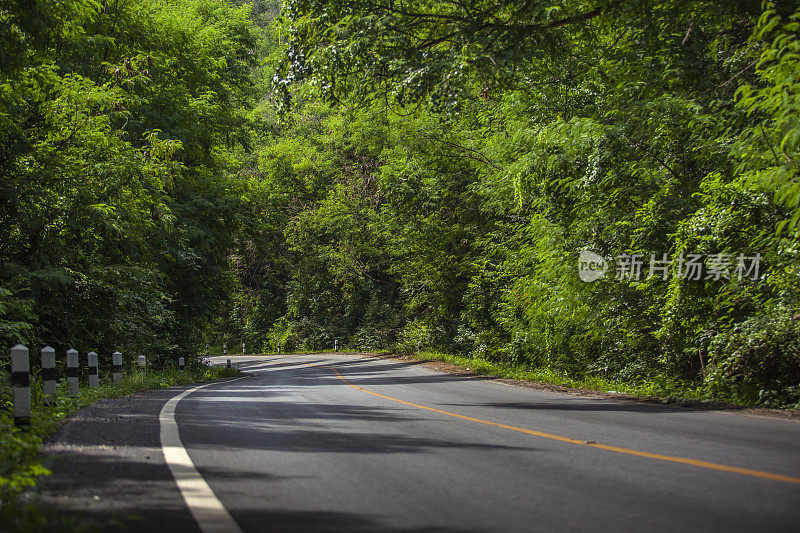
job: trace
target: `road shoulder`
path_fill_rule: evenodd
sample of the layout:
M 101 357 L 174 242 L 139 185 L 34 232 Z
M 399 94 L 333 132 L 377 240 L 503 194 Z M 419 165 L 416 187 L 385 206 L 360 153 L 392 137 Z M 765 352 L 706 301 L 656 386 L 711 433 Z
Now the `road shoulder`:
M 41 477 L 37 487 L 37 503 L 42 507 L 97 523 L 106 531 L 124 530 L 129 531 L 198 531 L 196 523 L 187 509 L 164 460 L 159 438 L 159 412 L 166 401 L 188 387 L 176 387 L 171 389 L 143 391 L 127 397 L 102 400 L 83 409 L 66 421 L 56 434 L 43 445 L 40 453 L 52 475 Z

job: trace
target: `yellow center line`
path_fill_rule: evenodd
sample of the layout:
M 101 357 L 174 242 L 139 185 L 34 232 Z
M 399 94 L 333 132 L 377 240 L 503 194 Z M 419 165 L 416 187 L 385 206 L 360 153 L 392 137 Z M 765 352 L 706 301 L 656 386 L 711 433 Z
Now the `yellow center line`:
M 575 445 L 585 446 L 613 452 L 669 462 L 685 464 L 703 468 L 734 473 L 754 477 L 796 484 L 800 484 L 800 478 L 758 470 L 732 466 L 701 460 L 653 453 L 616 446 L 594 443 L 545 432 L 523 428 L 459 414 L 422 405 L 374 392 L 350 383 L 338 370 L 332 367 L 325 367 L 336 373 L 337 377 L 348 386 L 364 393 L 416 408 L 456 418 L 548 439 Z

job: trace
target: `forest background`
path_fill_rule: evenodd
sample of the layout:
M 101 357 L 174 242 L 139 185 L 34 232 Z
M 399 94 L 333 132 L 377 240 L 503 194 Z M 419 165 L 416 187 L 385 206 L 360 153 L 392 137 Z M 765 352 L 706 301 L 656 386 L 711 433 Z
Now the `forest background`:
M 800 403 L 800 185 L 797 172 L 800 153 L 800 9 L 796 2 L 607 0 L 256 1 L 192 0 L 5 0 L 0 6 L 0 337 L 4 343 L 133 354 L 142 352 L 163 361 L 245 343 L 249 353 L 344 348 L 409 353 L 421 349 L 574 379 L 687 387 L 700 396 L 782 408 Z M 582 282 L 577 266 L 582 251 L 607 258 L 610 272 L 597 281 Z M 686 258 L 700 256 L 701 276 L 686 275 Z M 643 263 L 640 277 L 619 264 L 639 255 Z M 650 258 L 673 261 L 651 276 Z

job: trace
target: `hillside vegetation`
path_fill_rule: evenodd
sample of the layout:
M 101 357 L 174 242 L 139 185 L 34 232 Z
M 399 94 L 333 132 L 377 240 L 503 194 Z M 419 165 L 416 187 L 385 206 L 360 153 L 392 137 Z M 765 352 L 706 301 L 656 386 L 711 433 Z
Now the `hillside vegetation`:
M 800 159 L 800 8 L 792 2 L 670 0 L 332 1 L 114 0 L 10 1 L 0 11 L 0 331 L 7 347 L 18 342 L 82 350 L 140 352 L 166 359 L 245 342 L 248 352 L 343 347 L 411 352 L 420 348 L 576 380 L 686 385 L 705 397 L 788 408 L 800 403 L 800 185 L 797 172 Z M 608 272 L 594 281 L 583 281 L 578 259 L 591 257 Z

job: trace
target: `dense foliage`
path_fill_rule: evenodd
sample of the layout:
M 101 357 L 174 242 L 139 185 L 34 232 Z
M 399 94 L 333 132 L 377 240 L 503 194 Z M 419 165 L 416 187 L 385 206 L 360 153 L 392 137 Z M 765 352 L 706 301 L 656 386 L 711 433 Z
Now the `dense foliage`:
M 159 355 L 196 344 L 195 337 L 228 294 L 228 254 L 246 187 L 232 178 L 238 152 L 247 144 L 247 111 L 252 102 L 255 35 L 246 8 L 236 8 L 221 0 L 174 2 L 136 1 L 97 2 L 93 0 L 21 2 L 4 3 L 0 16 L 0 58 L 0 243 L 0 333 L 8 346 L 18 342 L 53 345 L 61 353 L 70 347 L 107 354 L 115 349 Z
M 791 2 L 677 0 L 463 1 L 256 1 L 244 6 L 219 0 L 85 2 L 12 3 L 3 12 L 0 94 L 2 198 L 0 334 L 8 341 L 73 344 L 102 349 L 120 345 L 162 353 L 245 342 L 249 350 L 328 349 L 335 340 L 354 348 L 411 351 L 421 346 L 505 365 L 632 382 L 680 380 L 701 388 L 708 395 L 776 406 L 800 403 L 800 319 L 798 278 L 800 109 L 798 85 L 800 8 Z M 583 282 L 577 269 L 581 251 L 605 257 L 609 271 L 600 280 Z

